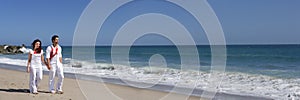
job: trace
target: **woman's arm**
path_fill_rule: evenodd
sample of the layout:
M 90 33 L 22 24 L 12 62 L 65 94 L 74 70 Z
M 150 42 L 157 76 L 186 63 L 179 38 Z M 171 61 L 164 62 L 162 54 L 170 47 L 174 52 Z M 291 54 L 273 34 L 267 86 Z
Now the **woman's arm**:
M 44 65 L 48 66 L 49 65 L 45 62 L 44 55 L 41 55 L 41 60 Z
M 30 72 L 30 65 L 32 57 L 32 54 L 30 53 L 29 52 L 28 57 L 27 68 L 27 72 Z

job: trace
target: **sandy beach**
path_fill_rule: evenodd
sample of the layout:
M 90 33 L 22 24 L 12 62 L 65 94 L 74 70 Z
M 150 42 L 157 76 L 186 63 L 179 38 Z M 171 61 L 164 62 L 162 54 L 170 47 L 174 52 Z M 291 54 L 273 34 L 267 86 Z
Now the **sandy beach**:
M 26 100 L 34 100 L 32 99 L 41 100 L 83 100 L 87 99 L 89 100 L 93 99 L 98 100 L 117 100 L 121 99 L 126 100 L 151 100 L 166 99 L 171 100 L 169 99 L 176 100 L 174 99 L 181 100 L 186 99 L 187 95 L 176 94 L 164 92 L 145 89 L 136 88 L 127 86 L 118 85 L 105 83 L 80 80 L 78 80 L 69 78 L 65 78 L 64 83 L 64 94 L 53 94 L 49 93 L 48 88 L 48 76 L 44 74 L 43 79 L 40 84 L 39 91 L 38 95 L 28 93 L 28 89 L 29 73 L 18 71 L 0 68 L 0 100 L 20 100 L 18 99 Z M 192 96 L 187 99 L 192 100 L 198 100 L 201 98 Z M 173 95 L 168 98 L 163 98 L 164 96 L 169 95 Z M 81 89 L 86 89 L 83 93 Z M 106 90 L 109 88 L 110 91 Z M 80 84 L 79 86 L 78 81 Z

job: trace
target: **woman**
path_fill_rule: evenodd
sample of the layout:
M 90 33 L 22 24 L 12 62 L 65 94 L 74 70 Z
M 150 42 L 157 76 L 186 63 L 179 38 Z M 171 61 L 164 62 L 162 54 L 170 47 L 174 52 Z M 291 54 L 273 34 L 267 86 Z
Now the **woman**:
M 37 88 L 39 83 L 42 79 L 43 72 L 42 69 L 42 63 L 46 65 L 46 64 L 44 60 L 43 51 L 41 47 L 42 44 L 40 40 L 38 39 L 37 39 L 33 41 L 32 45 L 33 51 L 31 48 L 29 51 L 28 57 L 27 70 L 28 74 L 30 71 L 30 78 L 29 83 L 30 93 L 37 94 L 38 94 Z

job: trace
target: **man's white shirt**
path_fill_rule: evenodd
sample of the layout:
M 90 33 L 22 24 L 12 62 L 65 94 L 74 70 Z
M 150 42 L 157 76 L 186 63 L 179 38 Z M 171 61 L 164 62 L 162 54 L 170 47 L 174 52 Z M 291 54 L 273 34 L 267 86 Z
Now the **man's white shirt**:
M 57 64 L 59 62 L 60 64 L 59 58 L 62 57 L 62 49 L 59 45 L 55 46 L 58 48 L 57 53 L 52 59 L 50 59 L 50 64 Z M 53 52 L 51 53 L 55 54 L 56 52 L 56 48 L 52 45 L 51 45 L 47 47 L 46 52 L 46 58 L 50 58 L 50 55 L 52 48 L 53 50 Z

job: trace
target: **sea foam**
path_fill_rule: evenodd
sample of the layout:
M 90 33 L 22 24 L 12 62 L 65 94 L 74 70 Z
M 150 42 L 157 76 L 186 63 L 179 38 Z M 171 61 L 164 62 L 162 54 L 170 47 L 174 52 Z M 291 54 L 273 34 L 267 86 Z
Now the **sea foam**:
M 75 73 L 95 76 L 109 78 L 118 78 L 124 80 L 128 80 L 136 82 L 141 82 L 153 84 L 158 84 L 173 85 L 185 87 L 203 89 L 203 90 L 208 89 L 209 82 L 211 73 L 207 72 L 198 71 L 192 70 L 183 70 L 167 68 L 153 67 L 144 66 L 138 67 L 132 67 L 121 65 L 112 64 L 106 63 L 91 63 L 89 62 L 72 60 L 71 58 L 65 58 L 63 62 L 69 62 L 64 64 L 64 71 L 70 73 Z M 217 76 L 222 78 L 221 83 L 217 88 L 217 91 L 220 92 L 241 95 L 246 95 L 264 97 L 272 98 L 277 100 L 296 99 L 294 100 L 300 99 L 300 79 L 298 78 L 285 79 L 255 74 L 251 74 L 236 72 L 229 72 L 221 73 L 217 73 Z M 28 60 L 15 59 L 0 57 L 0 62 L 13 65 L 26 66 Z M 76 62 L 81 64 L 83 66 L 80 68 L 76 68 L 71 66 Z M 115 68 L 112 70 L 104 69 L 110 67 Z M 47 70 L 45 66 L 43 66 L 43 70 Z

